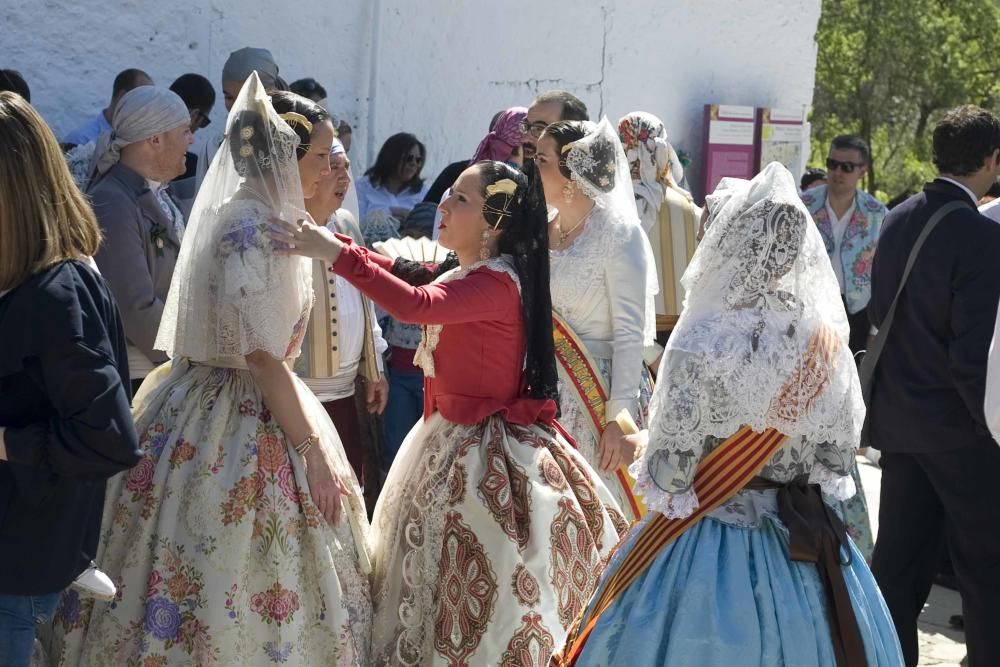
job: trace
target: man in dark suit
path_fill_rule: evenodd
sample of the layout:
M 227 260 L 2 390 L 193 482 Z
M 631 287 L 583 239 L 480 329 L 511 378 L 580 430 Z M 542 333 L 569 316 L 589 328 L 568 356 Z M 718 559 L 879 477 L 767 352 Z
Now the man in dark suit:
M 934 162 L 941 174 L 918 194 L 891 211 L 885 221 L 873 266 L 870 312 L 874 326 L 881 326 L 895 295 L 914 242 L 933 212 L 953 201 L 968 205 L 947 215 L 931 233 L 919 253 L 903 291 L 883 353 L 876 368 L 870 410 L 871 444 L 882 451 L 883 470 L 878 538 L 871 566 L 896 624 L 907 665 L 917 665 L 917 619 L 928 596 L 945 536 L 963 600 L 968 654 L 971 667 L 1000 665 L 1000 448 L 987 430 L 983 407 L 988 353 L 1000 294 L 1000 225 L 976 212 L 976 202 L 1000 175 L 1000 120 L 979 107 L 963 106 L 950 111 L 935 128 L 933 139 Z

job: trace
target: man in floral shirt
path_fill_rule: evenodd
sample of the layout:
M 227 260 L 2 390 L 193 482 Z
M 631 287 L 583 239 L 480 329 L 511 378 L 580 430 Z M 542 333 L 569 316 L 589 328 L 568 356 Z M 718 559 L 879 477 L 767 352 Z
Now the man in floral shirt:
M 850 347 L 853 353 L 865 349 L 870 328 L 867 310 L 871 292 L 871 267 L 881 226 L 887 212 L 886 207 L 871 195 L 857 187 L 870 166 L 870 148 L 862 138 L 851 135 L 840 135 L 833 140 L 826 162 L 828 173 L 828 184 L 804 192 L 802 198 L 821 233 L 844 299 L 850 326 Z

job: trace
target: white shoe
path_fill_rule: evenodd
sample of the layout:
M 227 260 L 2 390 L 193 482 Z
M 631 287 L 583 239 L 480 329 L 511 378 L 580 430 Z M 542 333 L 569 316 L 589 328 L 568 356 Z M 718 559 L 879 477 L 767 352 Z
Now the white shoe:
M 116 587 L 108 575 L 99 569 L 92 561 L 90 567 L 78 576 L 69 586 L 81 593 L 81 597 L 92 598 L 102 601 L 109 602 L 113 600 L 117 591 Z

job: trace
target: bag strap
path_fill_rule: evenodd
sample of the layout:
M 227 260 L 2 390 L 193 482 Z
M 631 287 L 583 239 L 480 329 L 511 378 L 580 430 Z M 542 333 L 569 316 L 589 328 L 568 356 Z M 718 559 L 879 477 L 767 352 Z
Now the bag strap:
M 918 254 L 927 238 L 942 219 L 951 213 L 969 205 L 964 200 L 951 202 L 941 207 L 931 216 L 918 236 L 909 255 L 895 296 L 871 344 L 863 357 L 860 370 L 860 379 L 863 401 L 869 409 L 871 398 L 875 368 L 884 348 L 900 298 Z M 869 447 L 869 421 L 867 413 L 861 436 L 861 447 Z

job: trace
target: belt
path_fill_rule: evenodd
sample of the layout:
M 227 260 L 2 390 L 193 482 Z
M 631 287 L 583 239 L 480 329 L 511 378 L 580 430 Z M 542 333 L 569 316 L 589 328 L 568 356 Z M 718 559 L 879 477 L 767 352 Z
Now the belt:
M 808 476 L 802 476 L 788 483 L 779 483 L 759 477 L 754 478 L 743 488 L 749 490 L 762 490 L 777 489 L 778 516 L 789 531 L 789 556 L 792 561 L 815 563 L 826 593 L 828 617 L 837 667 L 853 667 L 867 665 L 864 647 L 841 567 L 851 562 L 851 553 L 845 526 L 832 509 L 824 502 L 818 485 L 808 483 Z M 841 546 L 848 552 L 847 563 L 841 562 Z

